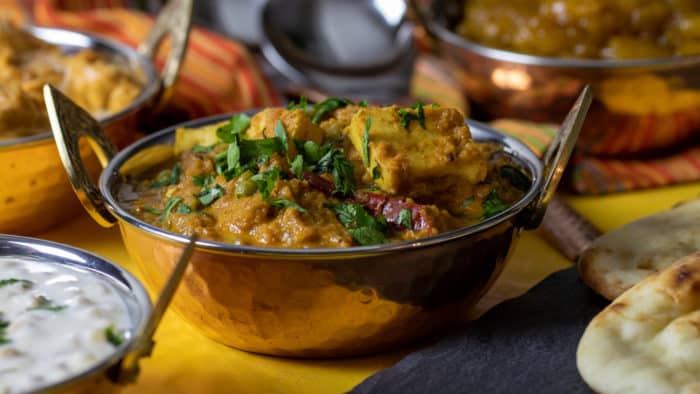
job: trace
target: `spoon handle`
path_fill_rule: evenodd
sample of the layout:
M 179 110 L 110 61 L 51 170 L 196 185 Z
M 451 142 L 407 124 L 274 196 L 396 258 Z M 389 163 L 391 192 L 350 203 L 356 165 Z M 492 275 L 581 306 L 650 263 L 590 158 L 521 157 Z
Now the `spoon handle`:
M 137 334 L 137 337 L 132 347 L 125 355 L 121 363 L 117 382 L 124 383 L 134 381 L 138 374 L 139 370 L 139 362 L 140 358 L 150 356 L 154 345 L 153 336 L 185 272 L 194 250 L 197 235 L 193 234 L 172 271 L 158 297 L 155 305 L 148 319 Z

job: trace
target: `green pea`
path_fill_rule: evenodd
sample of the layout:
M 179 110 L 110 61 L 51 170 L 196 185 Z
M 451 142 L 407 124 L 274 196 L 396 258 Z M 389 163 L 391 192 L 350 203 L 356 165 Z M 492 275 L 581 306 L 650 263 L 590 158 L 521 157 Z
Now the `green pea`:
M 255 182 L 248 179 L 243 180 L 236 181 L 235 187 L 236 197 L 244 197 L 249 196 L 253 194 L 257 191 L 257 185 Z

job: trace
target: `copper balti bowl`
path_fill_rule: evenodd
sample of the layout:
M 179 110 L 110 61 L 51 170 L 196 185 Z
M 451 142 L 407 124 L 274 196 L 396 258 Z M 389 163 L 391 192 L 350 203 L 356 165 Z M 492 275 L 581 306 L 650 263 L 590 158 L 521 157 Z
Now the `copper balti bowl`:
M 242 246 L 204 240 L 197 241 L 191 262 L 172 306 L 177 313 L 207 336 L 221 343 L 252 352 L 295 357 L 334 357 L 372 353 L 419 338 L 461 321 L 499 276 L 522 230 L 538 227 L 572 151 L 591 98 L 590 88 L 586 88 L 564 123 L 543 163 L 521 142 L 473 121 L 468 122 L 474 139 L 501 144 L 504 152 L 532 179 L 532 185 L 523 198 L 505 211 L 477 224 L 424 239 L 380 245 L 337 249 L 290 249 Z M 45 94 L 53 131 L 65 165 L 86 208 L 97 221 L 107 226 L 118 224 L 127 250 L 142 272 L 149 286 L 161 286 L 187 238 L 145 223 L 128 212 L 117 197 L 126 180 L 119 172 L 134 157 L 151 149 L 161 152 L 173 145 L 176 127 L 199 127 L 230 119 L 231 114 L 197 120 L 168 128 L 137 142 L 116 155 L 94 119 L 48 85 Z M 110 159 L 101 175 L 98 189 L 86 175 L 78 155 L 70 155 L 78 148 L 77 141 L 81 137 L 91 138 L 101 155 Z
M 463 16 L 465 0 L 434 0 L 418 14 L 430 36 L 436 40 L 439 52 L 449 63 L 456 79 L 468 98 L 476 116 L 493 119 L 504 117 L 559 123 L 582 87 L 590 83 L 594 88 L 596 95 L 578 142 L 578 148 L 589 154 L 600 156 L 625 156 L 649 154 L 679 146 L 700 133 L 700 56 L 634 60 L 586 60 L 533 56 L 484 46 L 466 39 L 453 31 Z
M 147 38 L 136 50 L 119 43 L 84 33 L 57 28 L 29 27 L 28 31 L 38 38 L 61 47 L 67 52 L 90 48 L 108 55 L 118 61 L 128 65 L 143 82 L 143 91 L 130 105 L 118 112 L 109 114 L 100 120 L 108 136 L 117 142 L 132 137 L 141 116 L 164 103 L 171 94 L 188 41 L 192 0 L 172 0 L 162 11 Z M 48 129 L 42 134 L 0 142 L 0 233 L 31 234 L 41 232 L 78 214 L 79 208 L 57 153 L 51 133 Z M 169 33 L 171 37 L 170 52 L 162 73 L 158 74 L 153 60 L 162 40 Z M 99 174 L 99 165 L 88 146 L 84 143 L 80 154 L 84 156 L 92 174 Z
M 151 302 L 145 289 L 137 279 L 117 265 L 90 253 L 65 245 L 33 238 L 5 235 L 0 235 L 0 257 L 29 259 L 40 262 L 76 268 L 91 273 L 112 284 L 123 300 L 131 320 L 131 334 L 137 334 L 152 312 Z M 115 378 L 115 369 L 132 346 L 138 335 L 125 336 L 123 343 L 107 358 L 97 363 L 84 372 L 61 381 L 51 383 L 47 386 L 39 387 L 30 393 L 71 394 L 86 394 L 99 393 L 110 394 L 119 392 L 122 387 Z

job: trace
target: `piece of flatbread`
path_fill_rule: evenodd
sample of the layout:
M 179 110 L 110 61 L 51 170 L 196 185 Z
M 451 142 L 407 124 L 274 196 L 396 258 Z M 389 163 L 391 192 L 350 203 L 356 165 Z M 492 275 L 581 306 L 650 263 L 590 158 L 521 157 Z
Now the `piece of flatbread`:
M 577 352 L 577 366 L 582 377 L 593 390 L 602 393 L 700 393 L 700 253 L 695 253 L 679 260 L 669 267 L 652 275 L 625 292 L 591 321 L 580 340 Z
M 582 255 L 578 263 L 579 274 L 583 281 L 601 295 L 612 300 L 631 287 L 653 273 L 663 269 L 679 258 L 700 250 L 700 200 L 694 200 L 656 214 L 639 219 L 607 233 L 595 240 Z

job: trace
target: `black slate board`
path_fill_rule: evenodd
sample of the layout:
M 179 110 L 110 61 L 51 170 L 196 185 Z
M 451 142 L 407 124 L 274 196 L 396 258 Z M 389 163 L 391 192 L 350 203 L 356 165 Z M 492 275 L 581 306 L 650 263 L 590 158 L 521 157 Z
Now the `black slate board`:
M 413 394 L 418 393 L 442 394 L 464 393 L 591 393 L 577 371 L 575 357 L 578 342 L 589 321 L 607 304 L 606 300 L 594 293 L 579 281 L 575 267 L 552 274 L 521 297 L 503 302 L 463 329 L 429 347 L 408 355 L 395 365 L 370 377 L 352 390 L 354 394 L 385 393 Z

